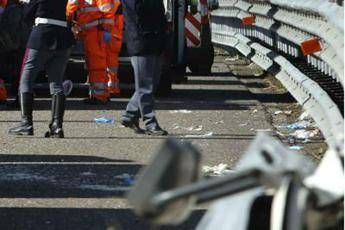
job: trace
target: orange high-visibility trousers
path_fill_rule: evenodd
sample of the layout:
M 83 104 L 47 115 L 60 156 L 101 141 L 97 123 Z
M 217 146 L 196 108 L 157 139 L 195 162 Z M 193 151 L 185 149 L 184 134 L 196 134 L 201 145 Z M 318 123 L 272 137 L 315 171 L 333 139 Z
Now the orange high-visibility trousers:
M 110 94 L 120 94 L 119 80 L 118 76 L 119 62 L 119 56 L 122 44 L 122 40 L 119 41 L 118 39 L 113 36 L 111 40 L 107 45 L 106 51 L 107 61 L 107 66 L 108 86 L 108 90 Z
M 85 54 L 86 63 L 89 74 L 90 89 L 89 91 L 90 97 L 94 97 L 99 100 L 103 101 L 107 101 L 109 97 L 109 93 L 107 89 L 108 77 L 106 71 L 107 66 L 106 57 L 106 45 L 103 39 L 103 35 L 104 31 L 101 30 L 96 27 L 91 29 L 85 30 L 83 35 L 83 39 Z
M 118 73 L 119 67 L 119 55 L 121 50 L 122 44 L 123 24 L 124 24 L 122 12 L 121 3 L 120 2 L 116 0 L 114 4 L 116 11 L 116 12 L 114 16 L 114 25 L 112 29 L 112 36 L 111 40 L 107 45 L 107 63 L 108 85 L 108 89 L 110 94 L 120 94 L 120 89 Z
M 90 96 L 105 102 L 109 97 L 109 93 L 107 88 L 108 78 L 106 71 L 107 67 L 106 56 L 106 45 L 103 39 L 103 35 L 104 31 L 111 31 L 113 27 L 115 10 L 112 0 L 95 0 L 90 3 L 90 1 L 80 0 L 69 0 L 66 9 L 66 13 L 68 20 L 76 20 L 81 30 L 79 38 L 83 41 L 87 68 L 89 72 Z
M 5 87 L 4 81 L 1 79 L 0 80 L 0 102 L 5 102 L 7 99 L 7 91 Z

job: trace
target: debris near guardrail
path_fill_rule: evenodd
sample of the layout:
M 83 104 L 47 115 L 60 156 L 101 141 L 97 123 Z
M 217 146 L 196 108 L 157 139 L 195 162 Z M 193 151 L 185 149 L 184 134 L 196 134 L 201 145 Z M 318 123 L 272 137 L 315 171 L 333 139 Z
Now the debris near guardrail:
M 236 49 L 241 54 L 255 63 L 263 69 L 276 77 L 289 92 L 311 115 L 317 124 L 330 148 L 343 151 L 344 131 L 343 105 L 344 91 L 344 56 L 343 27 L 340 23 L 344 17 L 343 8 L 334 4 L 329 4 L 323 1 L 318 4 L 313 1 L 293 1 L 293 7 L 287 9 L 286 5 L 291 6 L 291 0 L 271 0 L 262 2 L 245 0 L 220 0 L 218 9 L 211 14 L 212 28 L 212 42 L 218 46 L 227 49 Z M 301 43 L 315 36 L 321 43 L 321 51 L 304 56 L 301 49 Z M 256 16 L 255 25 L 246 26 L 241 23 L 241 19 L 248 16 Z M 313 52 L 318 50 L 311 46 Z
M 295 151 L 311 156 L 315 159 L 320 160 L 325 152 L 327 148 L 324 138 L 320 130 L 317 126 L 317 123 L 313 119 L 307 112 L 303 110 L 301 106 L 296 103 L 292 104 L 287 104 L 283 103 L 275 106 L 267 107 L 267 114 L 270 114 L 270 120 L 274 129 L 274 133 L 279 136 L 281 140 L 287 144 L 290 150 Z
M 227 174 L 232 173 L 235 171 L 231 169 L 229 165 L 224 163 L 220 163 L 220 164 L 212 166 L 203 166 L 202 169 L 202 175 L 205 177 L 209 177 L 222 176 Z
M 310 120 L 301 120 L 290 124 L 288 124 L 277 126 L 276 127 L 278 135 L 288 138 L 293 138 L 298 140 L 302 140 L 306 143 L 307 142 L 312 138 L 321 137 L 321 133 L 317 126 L 315 122 Z
M 264 72 L 261 67 L 260 67 L 256 64 L 252 62 L 248 59 L 243 57 L 235 56 L 234 57 L 228 58 L 225 59 L 225 64 L 227 64 L 232 74 L 236 76 L 261 76 L 265 73 Z

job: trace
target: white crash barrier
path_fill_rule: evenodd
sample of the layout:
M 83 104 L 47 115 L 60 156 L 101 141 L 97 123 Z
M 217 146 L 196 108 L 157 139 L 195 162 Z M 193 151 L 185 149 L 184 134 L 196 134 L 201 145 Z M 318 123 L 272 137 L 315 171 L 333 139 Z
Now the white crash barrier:
M 249 10 L 250 13 L 252 13 L 260 15 L 267 15 L 268 13 L 271 9 L 272 8 L 270 4 L 264 3 L 253 3 L 252 7 Z
M 315 14 L 315 9 L 311 13 L 306 11 L 306 4 L 297 2 L 286 5 L 286 1 L 277 1 L 283 4 L 276 4 L 286 7 L 277 9 L 272 18 L 268 17 L 268 13 L 272 7 L 269 1 L 251 1 L 250 3 L 242 0 L 232 1 L 223 1 L 219 10 L 223 12 L 221 16 L 228 17 L 234 17 L 241 20 L 246 17 L 255 16 L 255 26 L 270 31 L 275 22 L 280 22 L 281 24 L 277 30 L 278 35 L 295 44 L 295 47 L 278 40 L 276 46 L 276 48 L 291 56 L 296 57 L 300 55 L 300 50 L 301 43 L 316 36 L 320 38 L 320 42 L 322 49 L 321 51 L 313 54 L 316 58 L 310 58 L 313 60 L 312 65 L 322 72 L 330 76 L 343 86 L 344 84 L 344 40 L 343 31 L 338 29 L 329 21 L 322 17 L 323 13 L 319 16 Z M 236 31 L 248 36 L 257 38 L 274 47 L 274 40 L 262 32 L 251 29 L 242 28 Z M 328 11 L 335 12 L 334 9 L 342 19 L 344 14 L 340 15 L 338 11 L 342 8 L 333 3 L 327 4 L 330 8 Z M 304 11 L 299 11 L 290 7 L 297 7 L 297 9 L 304 9 Z M 231 15 L 224 13 L 228 10 L 232 11 Z M 223 9 L 222 4 L 227 6 L 227 9 Z M 213 15 L 218 15 L 217 10 Z M 317 58 L 322 59 L 315 62 Z M 233 11 L 236 9 L 240 11 Z M 293 4 L 299 4 L 298 6 Z
M 260 16 L 256 16 L 256 18 L 255 25 L 263 28 L 267 30 L 270 30 L 271 26 L 275 23 L 274 20 L 266 17 Z
M 219 0 L 219 7 L 225 7 L 234 6 L 237 2 L 239 0 Z
M 274 19 L 285 23 L 300 29 L 309 33 L 314 34 L 323 39 L 333 47 L 337 53 L 338 57 L 344 62 L 344 54 L 342 51 L 342 47 L 344 47 L 344 37 L 341 31 L 337 30 L 328 23 L 322 18 L 320 16 L 310 15 L 296 11 L 289 11 L 285 9 L 280 9 L 273 15 Z
M 343 129 L 344 125 L 344 120 L 337 106 L 323 89 L 314 81 L 305 75 L 285 58 L 278 55 L 273 60 L 268 57 L 267 54 L 271 53 L 271 50 L 257 43 L 251 43 L 251 40 L 239 33 L 232 32 L 230 27 L 227 27 L 227 32 L 214 31 L 215 35 L 212 39 L 213 42 L 224 46 L 236 48 L 241 53 L 248 57 L 254 50 L 255 54 L 250 59 L 266 71 L 275 63 L 279 65 L 280 69 L 278 73 L 276 73 L 276 77 L 293 96 L 306 110 L 314 119 L 324 136 L 330 148 L 335 149 L 343 149 L 342 147 L 344 139 Z M 230 41 L 228 37 L 232 37 L 231 42 L 227 43 L 224 36 Z M 223 36 L 218 35 L 223 34 Z
M 234 6 L 244 11 L 248 11 L 252 6 L 252 4 L 241 0 L 239 0 Z
M 329 2 L 324 0 L 303 0 L 305 1 L 297 0 L 268 0 L 273 4 L 275 4 L 281 6 L 288 7 L 288 8 L 297 10 L 297 9 L 301 10 L 310 11 L 317 13 L 323 16 L 336 27 L 339 31 L 344 31 L 344 26 L 343 22 L 344 18 L 344 9 L 334 3 Z
M 225 17 L 237 17 L 238 13 L 239 15 L 240 10 L 236 8 L 230 7 L 232 8 L 228 7 L 225 7 L 227 8 L 222 8 L 214 12 L 214 16 Z

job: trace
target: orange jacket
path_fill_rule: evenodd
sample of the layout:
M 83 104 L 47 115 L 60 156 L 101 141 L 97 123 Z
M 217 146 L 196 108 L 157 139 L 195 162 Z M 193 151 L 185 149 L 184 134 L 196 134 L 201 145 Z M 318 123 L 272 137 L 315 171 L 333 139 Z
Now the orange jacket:
M 66 13 L 68 21 L 75 20 L 80 25 L 83 30 L 85 30 L 96 27 L 101 25 L 104 30 L 111 31 L 114 23 L 114 15 L 115 11 L 114 7 L 113 0 L 69 0 L 66 7 Z

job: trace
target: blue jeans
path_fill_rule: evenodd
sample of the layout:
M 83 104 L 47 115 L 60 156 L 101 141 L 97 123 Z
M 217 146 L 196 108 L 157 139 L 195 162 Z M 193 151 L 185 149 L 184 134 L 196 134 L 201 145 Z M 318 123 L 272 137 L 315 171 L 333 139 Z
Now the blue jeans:
M 135 56 L 131 57 L 131 62 L 134 70 L 135 84 L 135 92 L 131 98 L 124 113 L 122 117 L 123 120 L 133 121 L 142 118 L 144 123 L 147 128 L 152 127 L 157 125 L 157 121 L 155 117 L 154 106 L 154 92 L 155 92 L 159 82 L 161 73 L 161 66 L 162 64 L 160 55 L 148 55 L 146 56 Z
M 43 50 L 27 49 L 23 60 L 24 66 L 21 75 L 19 90 L 20 88 L 20 93 L 32 93 L 35 80 L 40 71 L 45 70 L 48 76 L 48 80 L 50 89 L 50 94 L 63 94 L 63 87 L 62 85 L 64 74 L 70 53 L 70 49 L 62 50 L 53 50 L 49 51 Z

